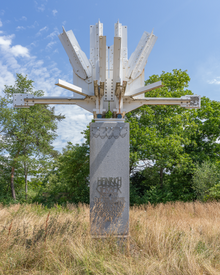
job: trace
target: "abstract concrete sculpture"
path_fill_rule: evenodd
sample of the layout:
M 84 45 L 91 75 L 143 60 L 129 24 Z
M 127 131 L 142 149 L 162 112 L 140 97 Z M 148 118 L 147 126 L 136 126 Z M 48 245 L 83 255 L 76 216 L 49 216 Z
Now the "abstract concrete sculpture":
M 28 94 L 14 94 L 13 102 L 14 107 L 27 108 L 36 104 L 75 104 L 93 113 L 95 122 L 90 124 L 90 207 L 91 233 L 93 236 L 104 237 L 110 233 L 123 238 L 129 236 L 129 124 L 124 122 L 124 118 L 125 114 L 143 105 L 179 105 L 186 108 L 200 108 L 200 96 L 194 95 L 187 95 L 180 98 L 159 98 L 145 97 L 145 93 L 162 86 L 161 81 L 145 86 L 144 85 L 144 70 L 149 55 L 156 41 L 157 37 L 152 33 L 144 33 L 136 49 L 128 60 L 127 47 L 127 27 L 117 22 L 115 25 L 115 30 L 114 45 L 108 47 L 106 44 L 106 38 L 103 34 L 103 24 L 99 22 L 96 25 L 90 26 L 90 59 L 87 58 L 85 54 L 81 49 L 72 31 L 66 32 L 63 28 L 63 33 L 59 35 L 60 40 L 68 56 L 73 69 L 73 79 L 74 85 L 61 80 L 58 81 L 57 85 L 73 92 L 73 97 L 66 98 L 38 97 Z M 111 111 L 113 118 L 109 119 L 105 118 L 107 111 Z

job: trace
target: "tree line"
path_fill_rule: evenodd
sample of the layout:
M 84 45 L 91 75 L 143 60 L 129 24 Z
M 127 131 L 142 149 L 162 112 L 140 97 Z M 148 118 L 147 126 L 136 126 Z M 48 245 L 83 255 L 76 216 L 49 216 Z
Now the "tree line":
M 220 145 L 219 141 L 220 133 L 220 102 L 202 96 L 200 109 L 187 109 L 176 106 L 155 105 L 155 106 L 146 105 L 126 114 L 126 120 L 130 125 L 130 198 L 131 204 L 155 203 L 171 201 L 190 201 L 198 199 L 204 201 L 220 198 Z M 76 203 L 81 202 L 89 203 L 89 126 L 83 132 L 86 141 L 82 144 L 73 145 L 70 141 L 60 154 L 51 144 L 56 137 L 57 122 L 66 118 L 61 114 L 55 115 L 54 108 L 47 105 L 35 105 L 29 108 L 13 109 L 12 100 L 14 93 L 27 93 L 43 97 L 43 91 L 35 91 L 32 80 L 18 73 L 14 86 L 5 86 L 4 95 L 0 99 L 0 202 L 5 203 L 25 202 L 29 203 L 36 202 L 51 206 L 55 203 L 64 204 L 68 202 Z M 145 83 L 145 85 L 161 80 L 164 86 L 146 94 L 147 97 L 180 97 L 187 94 L 193 94 L 188 88 L 190 78 L 186 71 L 177 70 L 170 72 L 164 72 L 160 75 L 152 75 Z

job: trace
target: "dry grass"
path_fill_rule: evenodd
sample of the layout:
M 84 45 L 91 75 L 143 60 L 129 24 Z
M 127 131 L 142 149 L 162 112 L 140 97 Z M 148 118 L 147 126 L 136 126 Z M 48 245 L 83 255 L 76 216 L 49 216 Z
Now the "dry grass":
M 91 239 L 89 232 L 89 207 L 84 205 L 75 206 L 69 205 L 68 210 L 57 207 L 48 210 L 39 205 L 17 205 L 9 207 L 0 207 L 0 274 L 110 274 L 176 274 L 202 274 L 220 274 L 220 203 L 179 203 L 160 204 L 155 207 L 150 205 L 132 208 L 130 212 L 130 247 L 126 249 L 116 243 L 115 239 L 111 237 L 103 241 Z

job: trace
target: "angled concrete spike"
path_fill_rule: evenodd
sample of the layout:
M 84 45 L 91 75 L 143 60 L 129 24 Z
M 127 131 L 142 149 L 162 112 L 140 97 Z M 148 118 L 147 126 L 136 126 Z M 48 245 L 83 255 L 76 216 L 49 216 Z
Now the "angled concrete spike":
M 106 80 L 106 36 L 100 36 L 99 39 L 99 61 L 100 73 L 99 78 L 100 76 L 100 82 L 105 82 Z
M 138 45 L 134 52 L 132 54 L 129 60 L 126 68 L 127 68 L 126 76 L 129 80 L 129 78 L 134 79 L 138 77 L 141 74 L 145 67 L 150 53 L 157 39 L 157 38 L 152 32 L 151 34 L 146 32 L 144 32 Z
M 122 84 L 123 78 L 122 74 L 123 74 L 122 68 L 121 51 L 121 37 L 114 37 L 114 44 L 113 61 L 113 88 L 115 91 L 116 87 L 116 83 L 120 83 L 121 86 Z
M 73 68 L 75 74 L 79 76 L 81 78 L 88 81 L 88 83 L 92 82 L 92 67 L 88 59 L 85 54 L 81 49 L 71 29 L 67 33 L 63 27 L 63 33 L 62 33 L 58 36 L 69 58 L 71 64 Z
M 59 78 L 58 83 L 54 84 L 56 85 L 71 91 L 80 95 L 85 96 L 93 96 L 93 94 L 88 95 L 88 92 L 83 90 L 81 87 L 79 87 L 67 82 L 60 79 Z
M 161 81 L 156 82 L 151 84 L 148 84 L 148 85 L 134 90 L 129 92 L 130 93 L 125 93 L 125 96 L 132 96 L 132 97 L 140 95 L 155 89 L 159 88 L 163 86 Z
M 92 66 L 93 72 L 92 71 L 93 80 L 98 80 L 99 82 L 99 37 L 102 36 L 103 36 L 103 24 L 99 22 L 94 25 L 91 25 L 90 28 L 90 62 Z
M 116 37 L 122 37 L 122 25 L 123 24 L 119 23 L 119 19 L 118 22 L 113 25 L 115 26 L 114 35 Z
M 123 26 L 119 21 L 116 23 L 115 24 L 115 37 L 121 37 L 121 54 L 123 69 L 125 69 L 128 61 L 127 44 L 127 26 Z

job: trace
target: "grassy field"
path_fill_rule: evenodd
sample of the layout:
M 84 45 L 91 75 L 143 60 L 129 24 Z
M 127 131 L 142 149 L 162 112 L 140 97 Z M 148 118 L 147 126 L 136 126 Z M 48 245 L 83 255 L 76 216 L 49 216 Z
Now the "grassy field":
M 124 250 L 111 236 L 104 241 L 91 238 L 89 232 L 89 208 L 85 205 L 74 206 L 69 204 L 67 208 L 55 207 L 49 210 L 39 205 L 16 205 L 9 207 L 0 206 L 0 274 L 111 274 L 171 274 L 175 275 L 182 274 L 212 274 L 220 274 L 220 203 L 180 203 L 160 204 L 155 207 L 148 205 L 130 208 L 130 242 Z

